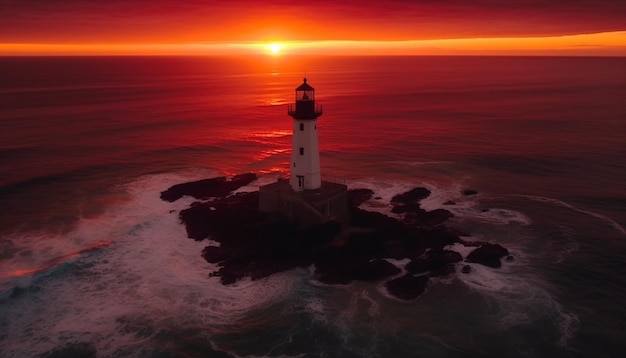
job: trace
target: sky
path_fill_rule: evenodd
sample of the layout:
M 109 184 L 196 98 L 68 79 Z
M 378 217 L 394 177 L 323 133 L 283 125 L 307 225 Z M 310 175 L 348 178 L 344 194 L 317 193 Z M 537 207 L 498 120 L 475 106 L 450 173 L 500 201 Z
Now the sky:
M 626 0 L 474 0 L 366 0 L 318 1 L 284 0 L 267 1 L 237 0 L 225 1 L 205 0 L 0 0 L 0 55 L 31 54 L 216 54 L 268 52 L 267 43 L 281 43 L 283 53 L 386 54 L 521 54 L 626 55 Z

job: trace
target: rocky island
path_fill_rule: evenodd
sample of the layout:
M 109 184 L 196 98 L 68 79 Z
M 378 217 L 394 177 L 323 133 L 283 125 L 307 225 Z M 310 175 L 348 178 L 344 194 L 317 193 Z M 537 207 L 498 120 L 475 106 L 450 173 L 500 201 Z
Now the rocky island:
M 229 285 L 246 276 L 256 280 L 294 268 L 314 266 L 314 279 L 327 284 L 348 284 L 354 280 L 367 281 L 387 280 L 385 286 L 390 294 L 400 299 L 411 300 L 420 296 L 426 288 L 430 277 L 446 275 L 455 272 L 455 264 L 464 260 L 461 254 L 445 248 L 456 243 L 476 248 L 465 258 L 466 262 L 478 263 L 495 268 L 500 267 L 502 257 L 509 255 L 508 250 L 499 245 L 480 242 L 469 242 L 463 239 L 467 234 L 448 228 L 443 223 L 453 215 L 445 209 L 426 211 L 420 207 L 419 201 L 431 195 L 428 189 L 419 187 L 393 197 L 390 203 L 392 213 L 401 215 L 400 219 L 360 208 L 361 204 L 371 199 L 374 193 L 369 189 L 354 189 L 349 191 L 349 222 L 332 221 L 307 227 L 299 227 L 279 213 L 263 213 L 258 210 L 259 191 L 232 193 L 241 187 L 249 184 L 258 179 L 254 173 L 247 173 L 228 178 L 220 177 L 175 185 L 161 193 L 161 199 L 171 202 L 188 195 L 199 200 L 180 212 L 180 219 L 184 224 L 189 238 L 200 241 L 207 239 L 219 242 L 219 246 L 206 246 L 202 253 L 204 259 L 220 267 L 210 275 L 219 276 L 222 284 Z M 409 260 L 402 270 L 386 259 Z M 464 266 L 461 272 L 470 273 L 472 268 Z

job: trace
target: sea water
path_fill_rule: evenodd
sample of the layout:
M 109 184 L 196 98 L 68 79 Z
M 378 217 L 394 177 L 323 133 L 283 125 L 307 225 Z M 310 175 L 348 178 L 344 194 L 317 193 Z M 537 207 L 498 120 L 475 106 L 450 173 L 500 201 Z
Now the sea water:
M 626 100 L 626 59 L 551 57 L 276 57 L 234 58 L 172 57 L 82 57 L 0 58 L 0 357 L 27 357 L 66 352 L 103 357 L 186 356 L 365 357 L 417 356 L 430 357 L 504 356 L 509 357 L 614 357 L 626 351 L 626 262 Z M 309 266 L 255 281 L 245 279 L 226 287 L 209 274 L 217 268 L 199 257 L 204 246 L 215 243 L 189 240 L 177 214 L 195 201 L 187 196 L 171 204 L 159 199 L 160 192 L 179 182 L 255 171 L 260 179 L 242 191 L 288 176 L 292 122 L 286 111 L 305 75 L 325 113 L 318 121 L 322 177 L 356 188 L 372 188 L 376 195 L 363 208 L 390 214 L 389 198 L 419 185 L 433 192 L 421 205 L 428 210 L 444 208 L 455 214 L 446 225 L 468 232 L 472 239 L 498 243 L 508 248 L 514 259 L 495 269 L 471 263 L 472 273 L 432 279 L 425 293 L 414 301 L 401 301 L 386 294 L 382 282 L 334 286 L 317 283 Z M 457 244 L 453 248 L 465 256 L 471 250 Z M 478 190 L 478 195 L 462 196 L 464 189 Z

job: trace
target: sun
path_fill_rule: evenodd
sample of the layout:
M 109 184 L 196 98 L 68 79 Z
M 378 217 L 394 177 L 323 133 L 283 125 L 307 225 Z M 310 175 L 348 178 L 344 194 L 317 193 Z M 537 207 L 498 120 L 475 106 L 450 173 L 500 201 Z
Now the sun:
M 268 49 L 270 54 L 275 56 L 276 55 L 280 54 L 280 53 L 284 46 L 284 44 L 278 43 L 271 43 L 266 45 L 267 49 Z

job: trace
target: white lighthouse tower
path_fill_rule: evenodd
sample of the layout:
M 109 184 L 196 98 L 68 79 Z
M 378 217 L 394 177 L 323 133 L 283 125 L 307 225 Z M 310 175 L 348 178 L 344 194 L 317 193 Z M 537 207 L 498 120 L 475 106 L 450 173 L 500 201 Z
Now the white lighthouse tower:
M 316 106 L 314 88 L 310 86 L 305 78 L 303 83 L 296 90 L 295 108 L 291 104 L 288 108 L 288 113 L 293 119 L 292 153 L 290 165 L 290 180 L 280 179 L 276 182 L 261 186 L 259 190 L 259 211 L 265 213 L 279 214 L 287 218 L 301 227 L 321 224 L 330 221 L 345 222 L 349 217 L 347 188 L 345 184 L 321 180 L 317 125 L 317 119 L 322 113 L 321 106 Z
M 292 153 L 291 157 L 290 174 L 289 182 L 294 191 L 299 191 L 317 189 L 321 187 L 321 179 L 319 153 L 317 127 L 317 119 L 322 113 L 321 106 L 316 106 L 315 101 L 315 89 L 308 84 L 304 77 L 303 84 L 296 88 L 295 109 L 290 105 L 288 109 L 288 113 L 293 119 Z

